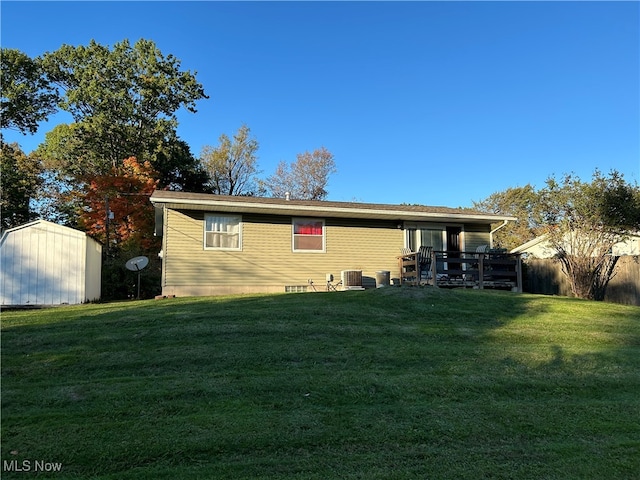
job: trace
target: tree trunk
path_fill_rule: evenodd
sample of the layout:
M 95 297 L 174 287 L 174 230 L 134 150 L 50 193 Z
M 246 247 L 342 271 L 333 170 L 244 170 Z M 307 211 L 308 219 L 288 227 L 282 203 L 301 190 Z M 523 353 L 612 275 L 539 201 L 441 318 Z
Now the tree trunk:
M 567 275 L 572 293 L 578 298 L 602 301 L 604 297 L 608 283 L 615 275 L 615 267 L 619 257 L 607 255 L 601 258 L 593 257 L 582 257 L 564 254 L 566 255 L 560 257 L 563 273 Z

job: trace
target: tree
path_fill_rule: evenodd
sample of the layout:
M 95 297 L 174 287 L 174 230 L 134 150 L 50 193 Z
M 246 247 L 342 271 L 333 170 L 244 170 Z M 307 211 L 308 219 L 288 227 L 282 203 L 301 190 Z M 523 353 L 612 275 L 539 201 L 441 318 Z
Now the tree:
M 97 176 L 87 181 L 86 189 L 83 199 L 79 226 L 103 243 L 102 294 L 102 299 L 118 299 L 131 298 L 135 293 L 135 280 L 125 266 L 126 260 L 139 255 L 149 256 L 150 264 L 143 272 L 142 290 L 141 294 L 143 298 L 148 298 L 158 293 L 161 269 L 156 253 L 159 248 L 159 239 L 153 235 L 154 229 L 154 209 L 148 199 L 158 184 L 157 175 L 148 161 L 140 164 L 135 157 L 130 157 L 121 162 L 107 174 Z
M 1 222 L 0 227 L 3 229 L 15 227 L 34 219 L 35 216 L 30 204 L 37 196 L 38 189 L 41 183 L 40 176 L 41 169 L 38 162 L 24 154 L 17 143 L 6 144 L 0 135 L 0 202 Z
M 108 174 L 97 176 L 87 182 L 87 190 L 84 196 L 84 207 L 80 216 L 81 224 L 86 232 L 106 245 L 108 249 L 122 248 L 129 243 L 139 246 L 146 252 L 157 246 L 158 240 L 153 236 L 154 228 L 154 210 L 148 199 L 156 188 L 158 182 L 156 173 L 148 161 L 140 164 L 134 156 L 126 159 Z M 112 220 L 108 212 L 113 214 Z
M 219 145 L 215 147 L 207 146 L 203 147 L 200 158 L 201 163 L 209 176 L 211 191 L 216 194 L 233 195 L 246 195 L 255 194 L 256 185 L 255 178 L 258 173 L 256 153 L 259 147 L 258 141 L 251 137 L 249 127 L 242 125 L 231 140 L 223 133 L 219 138 Z
M 156 168 L 157 153 L 178 140 L 175 131 L 177 124 L 175 113 L 181 106 L 194 113 L 196 101 L 207 97 L 202 86 L 191 72 L 180 70 L 180 61 L 171 55 L 165 57 L 152 41 L 140 39 L 132 47 L 127 39 L 114 45 L 113 50 L 92 40 L 87 47 L 63 45 L 58 51 L 46 53 L 40 62 L 48 81 L 61 90 L 59 107 L 73 115 L 74 122 L 52 137 L 48 137 L 43 151 L 54 156 L 65 173 L 84 172 L 98 175 L 107 173 L 123 159 L 134 155 L 141 162 L 149 161 Z M 160 171 L 161 176 L 167 172 Z
M 40 59 L 32 59 L 18 50 L 1 48 L 0 52 L 1 76 L 2 95 L 0 103 L 0 129 L 15 129 L 24 134 L 37 132 L 39 122 L 47 119 L 49 115 L 55 112 L 58 96 L 56 91 L 43 74 Z
M 289 165 L 283 161 L 279 163 L 274 174 L 265 181 L 265 186 L 273 197 L 283 197 L 288 193 L 295 199 L 318 200 L 324 200 L 328 193 L 326 189 L 329 175 L 336 172 L 336 168 L 333 155 L 324 146 L 311 152 L 306 152 L 297 155 L 297 160 Z
M 514 216 L 519 220 L 511 222 L 496 232 L 494 238 L 495 246 L 510 250 L 536 237 L 540 231 L 540 227 L 537 223 L 535 213 L 538 203 L 539 196 L 535 189 L 532 185 L 528 184 L 523 187 L 513 187 L 501 192 L 494 193 L 484 200 L 473 203 L 474 208 L 480 211 L 495 214 Z
M 205 191 L 206 176 L 184 142 L 176 134 L 176 111 L 181 108 L 195 113 L 195 102 L 206 97 L 202 86 L 191 72 L 181 70 L 180 61 L 171 55 L 165 57 L 151 40 L 139 40 L 133 46 L 126 40 L 110 48 L 91 41 L 88 46 L 63 46 L 56 51 L 44 54 L 40 60 L 42 74 L 59 92 L 59 107 L 73 116 L 73 123 L 59 125 L 47 133 L 44 143 L 39 146 L 35 153 L 46 169 L 47 200 L 43 202 L 49 217 L 63 217 L 66 224 L 76 224 L 74 213 L 81 204 L 86 182 L 92 178 L 111 174 L 124 158 L 136 157 L 141 164 L 149 162 L 157 176 L 159 188 L 186 189 L 197 191 Z M 59 211 L 47 207 L 57 206 Z
M 210 193 L 209 178 L 200 161 L 194 157 L 188 144 L 182 140 L 176 139 L 164 143 L 158 150 L 155 157 L 155 168 L 158 172 L 158 182 L 159 188 L 167 188 L 171 190 Z
M 615 274 L 617 258 L 610 253 L 615 244 L 626 239 L 630 234 L 640 232 L 640 191 L 637 185 L 631 185 L 624 180 L 623 175 L 613 170 L 607 177 L 596 170 L 589 184 L 572 175 L 565 175 L 561 182 L 550 176 L 546 183 L 546 188 L 540 191 L 539 220 L 544 226 L 547 241 L 557 253 L 557 258 L 570 283 L 572 292 L 576 297 L 589 299 L 602 300 L 609 282 Z

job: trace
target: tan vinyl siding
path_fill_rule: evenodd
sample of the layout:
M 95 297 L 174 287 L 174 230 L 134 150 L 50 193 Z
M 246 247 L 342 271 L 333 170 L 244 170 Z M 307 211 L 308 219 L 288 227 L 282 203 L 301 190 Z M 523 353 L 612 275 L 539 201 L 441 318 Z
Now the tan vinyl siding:
M 490 244 L 490 225 L 480 225 L 468 224 L 464 226 L 465 246 L 465 250 L 471 252 L 475 251 L 478 246 Z
M 390 270 L 392 278 L 399 276 L 396 258 L 403 244 L 403 233 L 394 222 L 382 221 L 335 219 L 325 219 L 326 252 L 292 252 L 292 227 L 291 216 L 242 215 L 242 251 L 205 250 L 203 246 L 204 213 L 195 211 L 179 211 L 168 209 L 164 242 L 164 294 L 171 294 L 175 291 L 196 294 L 242 291 L 284 291 L 284 285 L 306 285 L 311 278 L 318 289 L 324 289 L 326 274 L 331 273 L 338 280 L 342 270 L 361 269 L 364 277 L 374 278 L 377 270 Z

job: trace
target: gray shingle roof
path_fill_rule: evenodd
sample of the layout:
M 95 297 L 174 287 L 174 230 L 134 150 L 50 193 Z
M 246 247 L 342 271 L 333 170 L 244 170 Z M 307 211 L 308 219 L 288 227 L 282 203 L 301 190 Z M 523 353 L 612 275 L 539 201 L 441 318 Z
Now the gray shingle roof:
M 276 213 L 296 215 L 319 215 L 348 218 L 368 218 L 408 220 L 418 221 L 440 219 L 450 221 L 495 222 L 506 220 L 515 220 L 514 217 L 486 213 L 470 209 L 456 208 L 439 206 L 378 204 L 369 203 L 303 200 L 276 198 L 218 195 L 160 190 L 156 190 L 151 197 L 151 202 L 158 206 L 165 205 L 171 208 L 177 208 L 260 213 Z

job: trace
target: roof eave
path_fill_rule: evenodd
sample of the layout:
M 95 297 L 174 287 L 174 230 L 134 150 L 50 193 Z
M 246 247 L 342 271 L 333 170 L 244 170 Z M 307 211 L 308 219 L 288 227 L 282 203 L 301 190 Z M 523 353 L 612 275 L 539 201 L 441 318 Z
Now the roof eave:
M 317 216 L 335 218 L 351 218 L 402 221 L 426 221 L 484 223 L 498 222 L 506 220 L 515 221 L 515 217 L 495 215 L 478 215 L 462 213 L 416 212 L 386 209 L 380 210 L 368 208 L 300 205 L 272 204 L 266 204 L 247 201 L 242 202 L 221 200 L 205 201 L 198 199 L 169 199 L 153 197 L 150 199 L 154 205 L 175 209 L 214 211 L 234 213 L 255 213 L 279 215 L 304 216 Z

